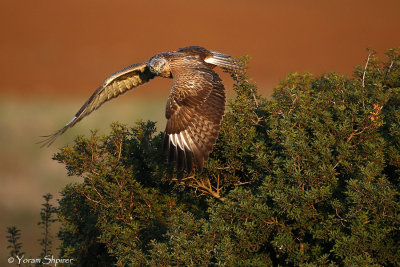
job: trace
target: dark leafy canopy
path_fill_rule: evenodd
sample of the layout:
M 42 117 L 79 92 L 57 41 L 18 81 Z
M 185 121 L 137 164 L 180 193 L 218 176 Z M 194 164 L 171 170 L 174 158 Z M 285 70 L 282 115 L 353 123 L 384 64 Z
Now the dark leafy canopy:
M 59 213 L 64 224 L 61 233 L 63 256 L 75 258 L 82 266 L 134 265 L 157 266 L 259 266 L 281 265 L 334 266 L 352 265 L 363 266 L 376 265 L 391 266 L 400 265 L 400 182 L 400 59 L 398 50 L 389 50 L 387 61 L 382 62 L 371 53 L 366 64 L 356 67 L 353 79 L 330 73 L 315 78 L 310 74 L 291 74 L 276 87 L 271 101 L 257 95 L 256 86 L 245 76 L 236 77 L 236 97 L 229 102 L 229 110 L 224 118 L 216 148 L 206 163 L 203 172 L 190 175 L 177 171 L 166 163 L 166 156 L 161 151 L 162 134 L 155 134 L 155 123 L 138 122 L 132 130 L 118 124 L 113 124 L 111 134 L 101 138 L 94 133 L 90 138 L 77 137 L 74 147 L 64 147 L 54 158 L 66 164 L 69 174 L 83 176 L 83 183 L 70 185 L 64 189 Z

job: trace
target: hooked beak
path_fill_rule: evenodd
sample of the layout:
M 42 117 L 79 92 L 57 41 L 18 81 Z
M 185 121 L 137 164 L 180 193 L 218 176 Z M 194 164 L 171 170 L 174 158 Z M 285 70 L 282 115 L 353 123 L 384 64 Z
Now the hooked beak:
M 157 67 L 150 66 L 150 71 L 155 74 L 158 75 L 160 74 L 160 69 L 161 68 Z

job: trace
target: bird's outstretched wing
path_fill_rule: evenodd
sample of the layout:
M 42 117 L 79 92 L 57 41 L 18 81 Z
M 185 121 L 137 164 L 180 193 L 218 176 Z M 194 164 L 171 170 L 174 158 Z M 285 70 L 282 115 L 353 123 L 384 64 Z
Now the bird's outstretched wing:
M 78 122 L 95 110 L 99 108 L 102 104 L 142 84 L 147 82 L 156 76 L 147 68 L 147 62 L 132 65 L 118 71 L 106 78 L 104 81 L 79 110 L 75 115 L 70 122 L 66 124 L 63 128 L 52 134 L 47 136 L 43 136 L 45 139 L 39 143 L 43 146 L 49 146 L 54 142 L 56 138 L 62 134 L 68 129 L 74 126 Z
M 204 61 L 194 59 L 182 58 L 180 62 L 176 62 L 171 68 L 173 79 L 173 87 L 167 102 L 166 111 L 167 122 L 164 139 L 164 149 L 168 151 L 170 160 L 176 160 L 178 169 L 186 168 L 190 173 L 192 166 L 192 157 L 194 157 L 197 166 L 201 171 L 204 162 L 208 157 L 214 146 L 220 129 L 220 123 L 224 114 L 225 104 L 225 96 L 224 87 L 220 78 Z

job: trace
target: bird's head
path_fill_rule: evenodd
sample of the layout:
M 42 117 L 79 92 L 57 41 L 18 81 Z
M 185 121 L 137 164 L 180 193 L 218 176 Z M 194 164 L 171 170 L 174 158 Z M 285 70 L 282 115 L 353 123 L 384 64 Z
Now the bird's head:
M 170 75 L 170 71 L 169 66 L 167 61 L 164 57 L 157 55 L 150 59 L 148 65 L 151 72 L 157 75 L 162 76 L 168 76 Z

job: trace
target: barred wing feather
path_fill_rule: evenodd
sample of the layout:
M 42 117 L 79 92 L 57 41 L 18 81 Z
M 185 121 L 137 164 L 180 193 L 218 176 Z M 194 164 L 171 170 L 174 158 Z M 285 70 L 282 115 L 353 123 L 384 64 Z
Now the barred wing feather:
M 140 63 L 129 66 L 107 77 L 104 81 L 77 112 L 70 122 L 67 123 L 63 128 L 52 134 L 47 136 L 43 136 L 45 139 L 39 143 L 43 146 L 50 146 L 55 140 L 59 136 L 72 127 L 81 120 L 100 107 L 101 105 L 110 100 L 117 97 L 122 94 L 147 82 L 156 76 L 147 69 L 147 62 L 144 63 Z

